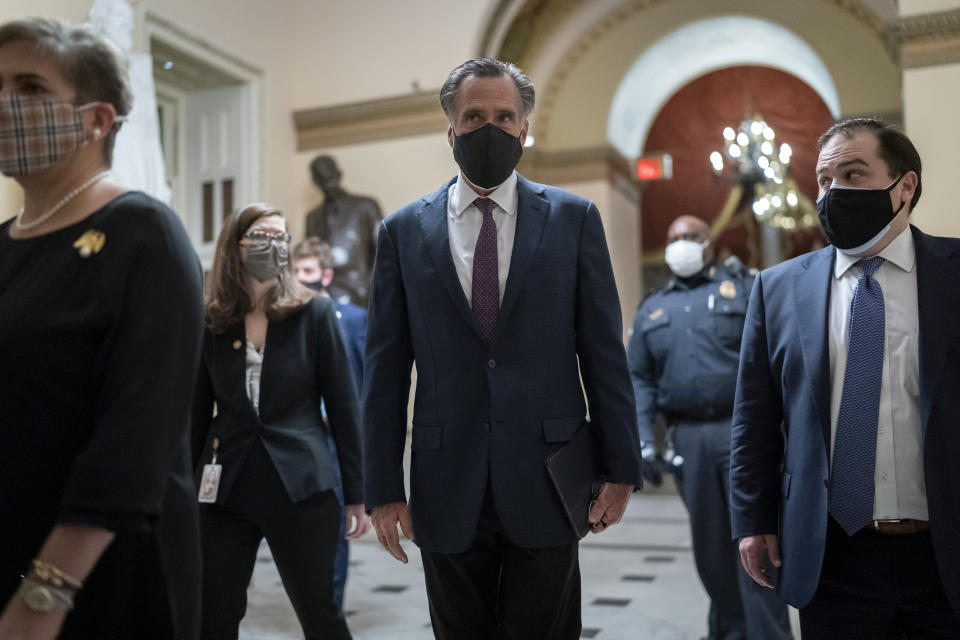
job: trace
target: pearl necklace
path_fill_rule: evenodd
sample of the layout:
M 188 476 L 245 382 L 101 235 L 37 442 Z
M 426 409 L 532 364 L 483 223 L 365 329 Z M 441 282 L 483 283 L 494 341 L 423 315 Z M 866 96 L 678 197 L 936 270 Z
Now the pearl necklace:
M 19 231 L 27 231 L 39 226 L 50 218 L 72 200 L 84 191 L 109 175 L 110 171 L 104 171 L 89 179 L 68 194 L 50 209 L 32 221 L 27 223 L 23 223 L 23 216 L 24 210 L 22 207 L 16 218 L 14 225 Z

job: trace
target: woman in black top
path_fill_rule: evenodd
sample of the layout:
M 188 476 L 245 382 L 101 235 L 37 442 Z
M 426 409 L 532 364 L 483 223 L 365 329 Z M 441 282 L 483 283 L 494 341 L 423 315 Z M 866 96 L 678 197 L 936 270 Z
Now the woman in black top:
M 194 640 L 198 633 L 200 584 L 196 500 L 190 474 L 188 421 L 202 333 L 201 271 L 177 215 L 156 200 L 118 184 L 107 173 L 120 118 L 132 108 L 123 65 L 114 47 L 86 29 L 59 22 L 33 19 L 0 25 L 0 170 L 23 186 L 26 204 L 18 217 L 0 226 L 0 610 L 0 638 L 145 638 Z
M 333 488 L 337 482 L 336 464 L 341 468 L 349 537 L 359 537 L 369 528 L 362 502 L 358 401 L 336 318 L 329 299 L 317 297 L 294 278 L 288 266 L 289 234 L 279 210 L 255 203 L 229 217 L 219 237 L 207 295 L 208 322 L 195 397 L 193 440 L 195 478 L 199 492 L 204 575 L 202 636 L 206 640 L 235 639 L 246 607 L 246 592 L 261 541 L 265 536 L 306 638 L 351 638 L 333 595 L 333 567 L 341 513 Z M 333 433 L 339 460 L 334 460 L 325 442 L 325 421 Z

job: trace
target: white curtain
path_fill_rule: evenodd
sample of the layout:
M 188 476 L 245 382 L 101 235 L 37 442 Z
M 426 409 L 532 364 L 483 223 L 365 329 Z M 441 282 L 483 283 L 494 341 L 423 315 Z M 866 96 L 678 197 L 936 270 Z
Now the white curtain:
M 171 200 L 171 190 L 166 178 L 160 135 L 151 55 L 132 52 L 133 10 L 124 0 L 95 0 L 89 12 L 89 23 L 96 30 L 116 43 L 129 57 L 129 78 L 134 100 L 133 109 L 124 123 L 117 137 L 113 160 L 112 172 L 124 184 L 140 190 L 168 204 Z

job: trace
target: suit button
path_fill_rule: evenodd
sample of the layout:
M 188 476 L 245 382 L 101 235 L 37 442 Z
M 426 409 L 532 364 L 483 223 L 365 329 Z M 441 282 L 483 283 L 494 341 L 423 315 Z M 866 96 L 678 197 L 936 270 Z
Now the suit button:
M 242 344 L 243 343 L 239 340 L 235 340 L 233 343 L 233 349 L 238 350 L 241 348 Z
M 490 427 L 489 423 L 485 422 L 483 422 L 481 426 L 482 431 L 485 433 L 489 433 L 490 431 Z
M 492 369 L 496 367 L 497 364 L 495 359 L 489 359 L 487 363 L 487 366 Z

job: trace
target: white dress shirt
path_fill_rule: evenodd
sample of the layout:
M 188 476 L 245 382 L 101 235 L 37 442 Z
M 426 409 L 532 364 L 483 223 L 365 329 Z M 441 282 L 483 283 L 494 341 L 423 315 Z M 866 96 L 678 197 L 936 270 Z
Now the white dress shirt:
M 928 520 L 923 464 L 920 402 L 918 341 L 919 327 L 915 247 L 912 233 L 906 228 L 878 255 L 885 259 L 873 276 L 883 291 L 885 311 L 885 340 L 880 397 L 875 476 L 874 519 L 909 519 Z M 842 394 L 849 339 L 848 318 L 851 301 L 860 275 L 859 268 L 851 268 L 860 259 L 837 252 L 831 291 L 829 315 L 829 348 L 831 387 L 831 461 Z
M 454 264 L 468 303 L 472 304 L 472 277 L 474 252 L 484 216 L 472 202 L 479 197 L 461 176 L 448 189 L 448 201 L 447 224 L 450 248 Z M 502 303 L 515 237 L 518 201 L 517 186 L 517 175 L 515 171 L 487 197 L 496 203 L 492 216 L 497 228 L 498 277 L 499 281 L 499 299 Z

